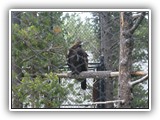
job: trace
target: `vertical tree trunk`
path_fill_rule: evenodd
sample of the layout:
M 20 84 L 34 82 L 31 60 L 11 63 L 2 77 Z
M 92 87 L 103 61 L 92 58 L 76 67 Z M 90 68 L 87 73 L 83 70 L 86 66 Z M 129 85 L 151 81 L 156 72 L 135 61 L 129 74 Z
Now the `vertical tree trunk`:
M 132 16 L 131 12 L 129 13 L 125 12 L 121 12 L 120 15 L 120 50 L 119 67 L 119 71 L 118 90 L 118 96 L 120 100 L 125 100 L 124 104 L 119 104 L 119 107 L 122 108 L 130 108 L 131 96 L 131 89 L 129 85 L 129 83 L 131 80 L 131 72 L 132 54 L 133 44 L 132 35 L 129 31 L 133 24 L 132 20 Z
M 110 70 L 113 68 L 111 68 L 112 66 L 111 61 L 112 63 L 111 53 L 112 53 L 110 48 L 111 46 L 112 37 L 114 36 L 112 36 L 111 27 L 112 27 L 110 23 L 111 22 L 110 19 L 111 17 L 110 12 L 101 12 L 100 15 L 100 19 L 101 35 L 101 54 L 104 58 L 103 57 L 104 61 L 103 59 L 105 69 L 103 70 Z M 105 77 L 107 78 L 103 78 L 106 80 L 101 80 L 101 82 L 100 83 L 104 85 L 102 85 L 103 87 L 104 93 L 101 95 L 105 95 L 105 98 L 102 100 L 106 101 L 113 100 L 113 81 L 111 79 L 113 78 Z M 106 103 L 105 108 L 113 108 L 113 104 L 111 103 L 112 104 L 107 104 Z

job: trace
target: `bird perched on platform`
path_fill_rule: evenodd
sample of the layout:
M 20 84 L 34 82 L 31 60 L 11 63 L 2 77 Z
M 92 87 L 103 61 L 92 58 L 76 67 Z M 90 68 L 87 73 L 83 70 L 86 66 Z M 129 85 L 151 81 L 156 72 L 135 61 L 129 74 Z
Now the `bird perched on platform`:
M 81 73 L 79 72 L 86 71 L 87 71 L 88 67 L 88 58 L 87 58 L 88 56 L 86 52 L 82 49 L 82 44 L 84 44 L 80 41 L 77 41 L 69 50 L 69 52 L 67 56 L 67 63 L 72 72 L 72 75 L 78 74 L 77 75 Z M 78 79 L 78 81 L 81 81 L 81 88 L 84 90 L 86 90 L 86 79 Z

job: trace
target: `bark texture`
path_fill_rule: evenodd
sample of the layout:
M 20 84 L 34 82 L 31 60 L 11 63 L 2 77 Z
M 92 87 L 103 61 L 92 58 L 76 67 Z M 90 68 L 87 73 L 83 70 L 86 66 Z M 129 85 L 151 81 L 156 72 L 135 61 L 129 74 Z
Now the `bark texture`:
M 145 12 L 142 12 L 140 16 L 134 21 L 134 19 L 132 17 L 132 12 L 121 12 L 120 15 L 120 52 L 119 65 L 119 69 L 118 92 L 118 96 L 120 100 L 124 100 L 125 101 L 124 104 L 119 104 L 118 107 L 123 108 L 131 108 L 132 93 L 131 94 L 132 85 L 130 84 L 131 82 L 131 77 L 132 71 L 131 73 L 132 59 L 132 52 L 134 43 L 133 38 L 132 36 L 134 32 L 138 27 L 139 25 L 142 21 L 145 15 Z M 141 74 L 141 72 L 137 72 L 137 74 Z
M 131 96 L 131 89 L 129 83 L 131 80 L 131 73 L 132 53 L 133 45 L 132 34 L 129 32 L 128 32 L 131 28 L 133 24 L 132 19 L 132 14 L 130 13 L 125 12 L 121 12 L 120 15 L 120 52 L 119 69 L 119 73 L 118 90 L 118 96 L 120 100 L 124 100 L 126 101 L 122 104 L 119 104 L 119 107 L 122 108 L 130 108 Z

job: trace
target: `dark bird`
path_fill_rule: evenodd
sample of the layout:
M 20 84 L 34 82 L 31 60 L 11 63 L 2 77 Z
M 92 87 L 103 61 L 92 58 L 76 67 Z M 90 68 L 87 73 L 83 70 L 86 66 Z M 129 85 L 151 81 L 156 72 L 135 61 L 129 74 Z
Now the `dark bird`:
M 72 72 L 72 75 L 78 74 L 83 71 L 87 71 L 88 67 L 88 60 L 87 56 L 88 57 L 87 53 L 83 50 L 81 46 L 82 46 L 82 42 L 80 41 L 76 42 L 69 50 L 69 52 L 67 56 L 67 63 L 69 67 Z M 81 88 L 84 90 L 86 90 L 86 79 L 79 79 L 77 80 L 81 81 Z

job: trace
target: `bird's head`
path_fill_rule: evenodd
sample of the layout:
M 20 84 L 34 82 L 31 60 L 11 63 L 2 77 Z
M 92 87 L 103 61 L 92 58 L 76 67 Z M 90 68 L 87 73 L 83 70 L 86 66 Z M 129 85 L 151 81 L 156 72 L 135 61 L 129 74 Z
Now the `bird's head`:
M 82 41 L 77 41 L 73 44 L 72 48 L 75 48 L 80 47 L 84 44 L 83 43 Z

